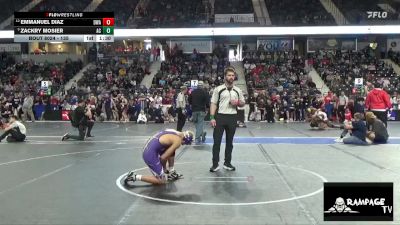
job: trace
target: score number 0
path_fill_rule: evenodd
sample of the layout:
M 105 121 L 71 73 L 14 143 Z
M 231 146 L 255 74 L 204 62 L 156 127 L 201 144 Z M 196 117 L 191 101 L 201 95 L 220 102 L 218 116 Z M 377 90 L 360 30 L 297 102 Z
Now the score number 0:
M 102 34 L 103 32 L 103 28 L 104 30 L 104 34 L 109 34 L 113 33 L 111 28 L 109 27 L 104 27 L 102 28 L 97 28 L 96 30 L 96 34 Z
M 103 22 L 102 20 L 103 24 L 101 25 L 106 26 L 114 26 L 114 18 L 103 18 Z

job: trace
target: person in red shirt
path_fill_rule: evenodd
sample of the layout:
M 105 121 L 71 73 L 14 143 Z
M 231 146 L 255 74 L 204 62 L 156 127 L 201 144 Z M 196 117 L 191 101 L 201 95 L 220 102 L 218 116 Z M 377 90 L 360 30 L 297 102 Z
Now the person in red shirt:
M 350 110 L 348 109 L 346 109 L 345 114 L 345 121 L 351 121 L 352 119 L 352 114 Z
M 350 126 L 352 123 L 353 119 L 352 114 L 349 108 L 348 107 L 345 111 L 345 119 L 343 125 L 339 128 L 344 129 L 342 133 L 341 134 L 339 139 L 336 139 L 336 142 L 343 142 L 343 138 L 348 134 L 349 130 L 343 128 L 347 127 L 345 126 Z
M 380 84 L 377 81 L 374 85 L 374 89 L 369 92 L 366 98 L 365 105 L 366 110 L 369 110 L 373 112 L 379 120 L 381 120 L 385 125 L 387 128 L 387 110 L 392 108 L 392 105 L 390 101 L 390 98 L 387 92 L 382 89 Z
M 58 106 L 59 104 L 59 99 L 57 97 L 53 96 L 52 96 L 50 100 L 50 104 L 54 106 Z
M 327 113 L 328 120 L 331 120 L 332 118 L 333 109 L 334 107 L 332 103 L 333 95 L 333 94 L 330 90 L 327 95 L 324 98 L 324 104 L 326 115 Z

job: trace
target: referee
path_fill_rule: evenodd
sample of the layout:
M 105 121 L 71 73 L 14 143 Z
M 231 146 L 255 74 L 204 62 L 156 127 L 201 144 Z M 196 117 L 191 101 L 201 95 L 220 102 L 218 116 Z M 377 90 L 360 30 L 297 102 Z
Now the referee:
M 233 138 L 236 130 L 237 118 L 237 107 L 243 107 L 245 104 L 244 96 L 241 90 L 233 84 L 236 76 L 234 67 L 228 67 L 225 71 L 225 83 L 215 88 L 211 99 L 210 114 L 211 125 L 214 127 L 213 140 L 214 138 L 213 151 L 213 159 L 212 157 L 213 164 L 209 172 L 215 172 L 219 170 L 219 159 L 220 147 L 224 131 L 225 131 L 226 139 L 225 156 L 224 169 L 234 171 L 235 167 L 231 165 L 233 142 Z
M 176 108 L 178 115 L 177 127 L 177 131 L 183 132 L 182 131 L 182 130 L 185 124 L 187 118 L 186 117 L 186 99 L 187 87 L 185 86 L 181 86 L 180 90 L 182 91 L 177 95 L 176 104 Z

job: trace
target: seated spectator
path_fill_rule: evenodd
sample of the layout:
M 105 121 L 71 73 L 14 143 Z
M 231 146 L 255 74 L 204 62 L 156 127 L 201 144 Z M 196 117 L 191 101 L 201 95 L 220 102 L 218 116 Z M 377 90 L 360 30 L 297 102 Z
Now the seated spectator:
M 157 107 L 154 112 L 154 117 L 155 123 L 164 123 L 164 118 L 165 118 L 163 114 L 162 109 L 159 107 Z
M 96 9 L 97 12 L 105 12 L 110 11 L 111 8 L 112 10 L 117 13 L 114 14 L 115 18 L 115 26 L 119 27 L 123 27 L 127 25 L 129 17 L 133 16 L 133 14 L 137 5 L 139 1 L 140 0 L 120 0 L 116 1 L 112 0 L 103 0 L 99 6 Z
M 325 25 L 336 25 L 335 21 L 333 17 L 323 6 L 320 1 L 316 0 L 299 1 L 285 0 L 276 1 L 274 0 L 265 0 L 266 4 L 268 8 L 269 14 L 273 25 L 287 26 L 300 25 L 316 26 Z
M 366 145 L 368 144 L 366 140 L 367 128 L 365 123 L 362 119 L 363 115 L 359 113 L 355 113 L 354 116 L 354 121 L 350 122 L 352 123 L 344 126 L 344 129 L 350 130 L 352 135 L 343 139 L 343 143 L 345 144 L 362 145 Z
M 137 123 L 140 124 L 145 124 L 147 123 L 147 119 L 146 115 L 142 109 L 140 113 L 138 116 Z
M 13 115 L 11 115 L 8 124 L 2 124 L 2 128 L 3 128 L 5 132 L 0 136 L 0 143 L 5 137 L 7 141 L 8 142 L 22 142 L 25 140 L 26 136 L 26 128 L 22 123 L 18 121 L 17 116 Z
M 345 118 L 343 124 L 343 129 L 346 126 L 351 125 L 351 124 L 353 120 L 351 112 L 348 108 L 345 111 Z M 336 141 L 341 142 L 342 142 L 344 137 L 349 133 L 349 130 L 348 129 L 344 129 L 340 136 L 340 138 Z M 362 115 L 364 114 L 359 113 Z
M 135 25 L 141 28 L 143 27 L 147 28 L 152 27 L 192 27 L 197 24 L 206 23 L 205 12 L 206 11 L 205 7 L 207 3 L 203 3 L 203 1 L 197 0 L 191 1 L 189 5 L 185 0 L 160 0 L 158 1 L 153 1 L 144 8 L 140 7 L 138 14 L 140 14 L 135 21 Z
M 366 115 L 366 119 L 367 123 L 371 126 L 371 129 L 368 131 L 367 136 L 372 142 L 376 144 L 380 144 L 387 143 L 389 136 L 387 129 L 383 122 L 376 117 L 373 112 L 367 112 Z

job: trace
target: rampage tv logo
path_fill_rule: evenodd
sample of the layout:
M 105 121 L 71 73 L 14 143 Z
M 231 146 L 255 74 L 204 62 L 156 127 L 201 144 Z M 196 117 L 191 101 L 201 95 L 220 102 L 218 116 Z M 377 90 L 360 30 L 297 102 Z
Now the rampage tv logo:
M 364 199 L 358 198 L 360 199 L 355 199 L 347 198 L 346 201 L 341 197 L 338 197 L 335 202 L 335 204 L 328 210 L 324 212 L 327 213 L 360 213 L 359 211 L 355 211 L 349 206 L 372 206 L 370 207 L 378 206 L 382 207 L 383 212 L 384 214 L 388 213 L 392 213 L 393 209 L 393 206 L 385 205 L 385 198 L 380 198 L 370 199 L 366 198 Z
M 323 212 L 325 221 L 393 221 L 394 208 L 393 207 L 393 183 L 324 183 L 324 210 Z

